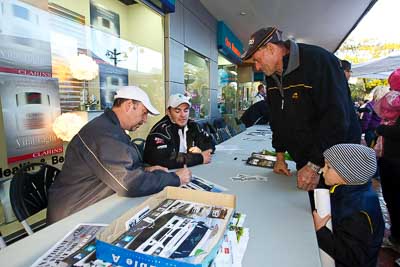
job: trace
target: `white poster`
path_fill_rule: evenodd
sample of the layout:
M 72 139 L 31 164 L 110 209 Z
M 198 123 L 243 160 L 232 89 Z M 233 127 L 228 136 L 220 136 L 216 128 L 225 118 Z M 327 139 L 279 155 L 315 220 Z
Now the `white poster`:
M 28 76 L 5 73 L 0 73 L 0 93 L 3 115 L 3 120 L 6 138 L 8 163 L 34 158 L 42 157 L 63 152 L 63 145 L 61 140 L 57 138 L 52 129 L 52 124 L 56 117 L 60 115 L 60 104 L 58 84 L 58 80 L 53 78 Z

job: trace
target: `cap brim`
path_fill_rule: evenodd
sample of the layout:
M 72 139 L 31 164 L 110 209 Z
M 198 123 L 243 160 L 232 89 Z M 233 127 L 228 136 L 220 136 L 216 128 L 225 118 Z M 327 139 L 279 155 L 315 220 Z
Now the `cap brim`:
M 253 47 L 251 48 L 244 53 L 241 57 L 242 60 L 246 60 L 250 59 L 257 50 L 257 47 Z
M 145 104 L 143 102 L 143 104 L 151 115 L 160 115 L 160 113 L 155 107 L 150 104 L 151 103 Z
M 180 101 L 182 102 L 178 102 L 175 106 L 170 105 L 167 107 L 176 108 L 182 104 L 188 104 L 190 109 L 191 105 L 192 104 L 188 101 Z

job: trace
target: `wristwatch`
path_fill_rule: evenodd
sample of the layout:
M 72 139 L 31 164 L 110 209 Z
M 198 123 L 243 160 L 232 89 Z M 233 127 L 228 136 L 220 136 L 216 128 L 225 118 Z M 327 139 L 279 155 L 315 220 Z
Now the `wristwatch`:
M 317 174 L 321 175 L 322 173 L 322 168 L 319 166 L 309 161 L 307 162 L 307 166 L 317 173 Z

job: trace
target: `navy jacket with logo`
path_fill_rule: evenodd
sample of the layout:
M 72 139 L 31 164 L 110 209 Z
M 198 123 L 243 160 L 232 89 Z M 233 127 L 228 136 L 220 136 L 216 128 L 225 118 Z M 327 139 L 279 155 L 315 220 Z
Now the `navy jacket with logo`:
M 327 227 L 323 227 L 317 232 L 317 236 L 319 247 L 332 257 L 335 261 L 337 267 L 376 267 L 378 255 L 381 246 L 384 233 L 384 223 L 378 197 L 372 187 L 372 183 L 370 182 L 360 185 L 341 185 L 332 187 L 330 191 L 332 224 L 333 233 Z
M 290 54 L 284 58 L 284 73 L 282 77 L 275 75 L 267 77 L 267 99 L 270 110 L 270 124 L 273 131 L 272 145 L 278 153 L 288 151 L 297 164 L 297 169 L 301 168 L 309 161 L 321 166 L 324 166 L 323 151 L 335 144 L 342 143 L 360 143 L 361 130 L 349 93 L 348 85 L 338 59 L 330 52 L 320 47 L 304 44 L 297 44 L 289 40 Z

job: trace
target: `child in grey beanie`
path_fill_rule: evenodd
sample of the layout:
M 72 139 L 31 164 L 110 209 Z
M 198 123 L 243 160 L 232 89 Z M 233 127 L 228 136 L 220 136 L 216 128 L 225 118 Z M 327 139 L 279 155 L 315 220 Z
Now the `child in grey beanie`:
M 337 144 L 326 150 L 323 154 L 325 158 L 325 165 L 323 169 L 323 176 L 326 184 L 330 187 L 331 214 L 321 219 L 315 210 L 313 216 L 319 247 L 332 257 L 335 261 L 336 267 L 347 266 L 361 266 L 365 267 L 372 266 L 376 267 L 378 254 L 381 245 L 384 232 L 384 224 L 378 198 L 372 186 L 371 179 L 375 172 L 377 167 L 376 156 L 374 150 L 365 146 L 357 144 Z M 326 224 L 331 217 L 333 232 L 327 228 Z

